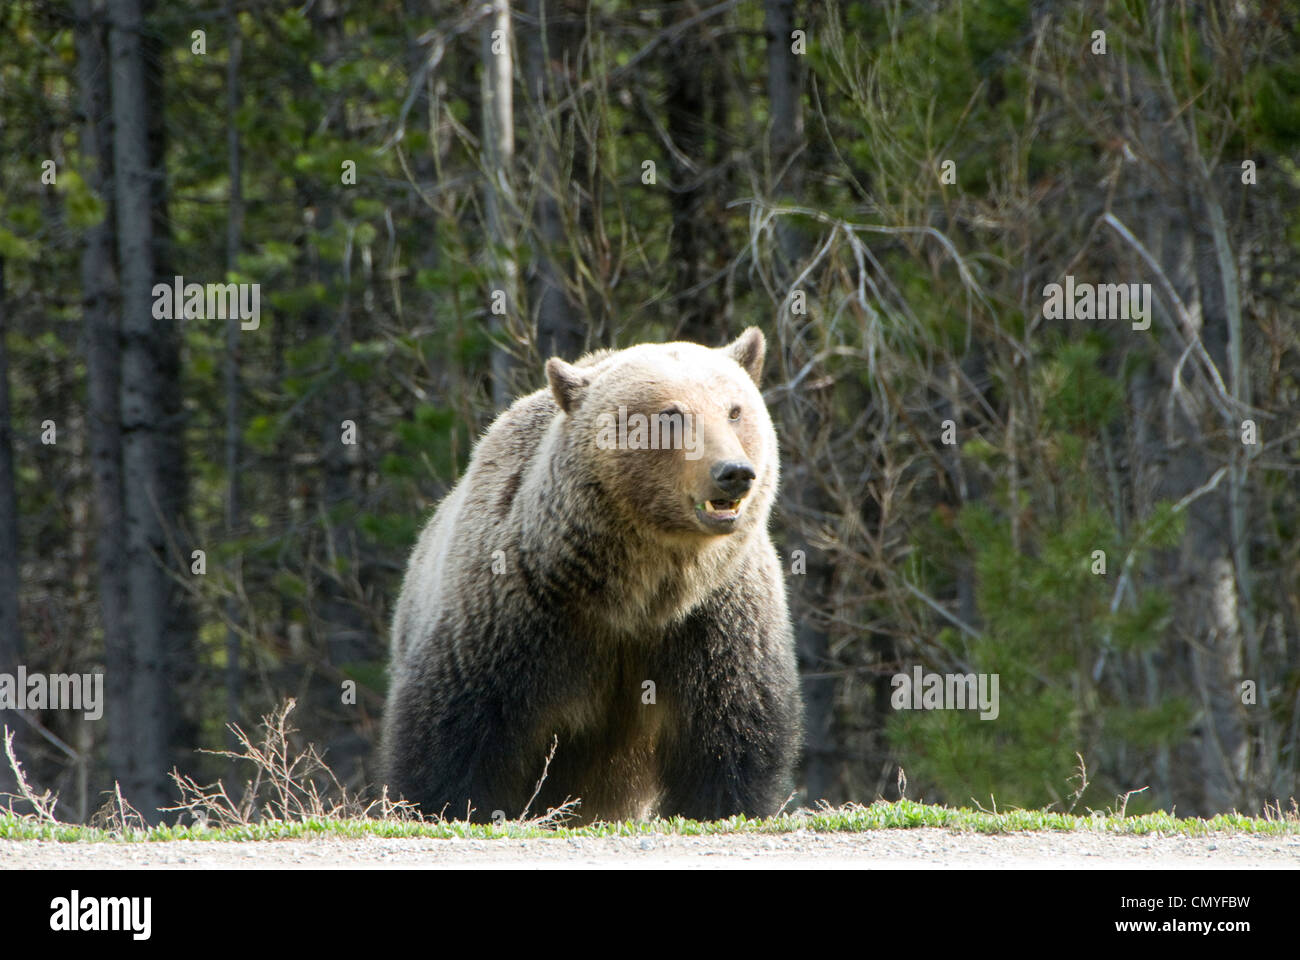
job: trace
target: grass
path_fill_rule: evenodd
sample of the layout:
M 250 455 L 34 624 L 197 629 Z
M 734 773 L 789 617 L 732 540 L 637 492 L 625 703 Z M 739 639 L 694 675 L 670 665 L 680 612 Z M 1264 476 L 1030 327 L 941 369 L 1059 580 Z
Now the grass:
M 1208 819 L 1179 818 L 1163 813 L 1128 816 L 1102 812 L 1081 816 L 1048 811 L 1016 810 L 996 813 L 926 804 L 904 799 L 896 802 L 879 801 L 871 805 L 784 814 L 765 819 L 734 818 L 706 823 L 679 818 L 638 822 L 600 823 L 576 827 L 548 826 L 530 822 L 479 825 L 456 821 L 421 821 L 405 819 L 308 817 L 295 820 L 264 820 L 255 823 L 218 827 L 185 826 L 115 829 L 47 822 L 0 812 L 0 839 L 88 842 L 237 841 L 327 838 L 392 838 L 555 839 L 670 835 L 777 834 L 797 832 L 836 833 L 927 827 L 991 834 L 1037 831 L 1106 833 L 1119 835 L 1194 836 L 1233 834 L 1272 836 L 1300 834 L 1300 819 L 1291 816 L 1263 818 L 1224 813 Z
M 221 782 L 204 786 L 173 770 L 172 777 L 180 795 L 178 803 L 163 810 L 194 821 L 191 825 L 150 826 L 116 789 L 88 826 L 63 822 L 56 817 L 57 796 L 31 788 L 13 751 L 9 730 L 4 730 L 4 753 L 21 791 L 8 797 L 8 809 L 0 806 L 0 839 L 75 842 L 243 841 L 317 838 L 544 839 L 656 836 L 709 836 L 734 834 L 841 833 L 928 827 L 987 834 L 1027 832 L 1085 832 L 1121 835 L 1198 836 L 1221 834 L 1275 836 L 1300 834 L 1300 807 L 1293 799 L 1287 811 L 1279 803 L 1266 806 L 1264 817 L 1224 813 L 1208 819 L 1180 818 L 1161 812 L 1127 816 L 1128 794 L 1118 797 L 1114 808 L 1082 815 L 1044 810 L 977 811 L 905 800 L 783 813 L 766 819 L 734 818 L 705 822 L 676 818 L 566 826 L 573 803 L 529 819 L 527 806 L 518 820 L 489 824 L 421 817 L 411 804 L 384 796 L 369 804 L 348 793 L 312 746 L 294 747 L 288 718 L 295 705 L 291 699 L 262 720 L 263 735 L 259 742 L 232 724 L 240 749 L 214 753 L 251 766 L 254 775 L 233 798 Z M 1075 804 L 1088 784 L 1081 756 Z M 31 813 L 13 813 L 13 802 L 26 803 Z M 900 771 L 900 793 L 907 784 Z

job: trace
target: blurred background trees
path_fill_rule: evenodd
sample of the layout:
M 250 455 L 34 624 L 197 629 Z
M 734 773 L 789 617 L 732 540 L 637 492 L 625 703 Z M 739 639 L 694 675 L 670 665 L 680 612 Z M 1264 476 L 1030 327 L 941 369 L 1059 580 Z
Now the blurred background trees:
M 105 672 L 109 700 L 102 723 L 71 712 L 4 713 L 36 780 L 63 793 L 65 814 L 86 817 L 115 778 L 141 808 L 164 800 L 169 766 L 213 777 L 228 771 L 194 748 L 223 746 L 227 721 L 248 725 L 287 695 L 299 698 L 298 722 L 350 786 L 367 783 L 384 691 L 385 628 L 407 552 L 423 519 L 463 468 L 473 441 L 509 397 L 540 386 L 547 356 L 677 337 L 718 345 L 752 322 L 769 333 L 768 401 L 782 435 L 784 488 L 774 530 L 787 563 L 809 714 L 801 794 L 806 802 L 893 798 L 900 764 L 916 797 L 953 803 L 1071 804 L 1081 754 L 1093 806 L 1138 787 L 1129 810 L 1253 811 L 1296 794 L 1300 672 L 1300 3 L 667 2 L 348 0 L 190 2 L 13 0 L 0 11 L 0 97 L 0 671 Z M 1000 716 L 892 710 L 890 676 L 914 668 L 1000 674 Z M 263 315 L 256 331 L 221 318 L 155 319 L 150 288 L 179 275 L 188 283 L 259 283 Z M 1124 318 L 1046 317 L 1043 288 L 1070 277 L 1092 284 L 1151 284 L 1150 329 Z

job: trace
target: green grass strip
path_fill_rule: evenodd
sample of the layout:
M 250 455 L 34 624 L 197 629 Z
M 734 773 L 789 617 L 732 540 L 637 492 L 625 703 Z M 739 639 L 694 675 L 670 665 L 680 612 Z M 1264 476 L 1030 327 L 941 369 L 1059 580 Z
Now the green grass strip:
M 385 838 L 482 839 L 584 838 L 669 835 L 784 834 L 802 830 L 818 833 L 848 833 L 872 830 L 935 827 L 990 834 L 1043 831 L 1082 831 L 1128 835 L 1180 835 L 1245 834 L 1271 836 L 1300 834 L 1300 819 L 1289 816 L 1281 819 L 1221 814 L 1208 819 L 1179 818 L 1163 812 L 1121 817 L 1112 813 L 1076 815 L 1045 811 L 1015 810 L 997 813 L 932 805 L 905 800 L 756 819 L 740 816 L 721 821 L 703 822 L 677 818 L 640 822 L 628 821 L 559 828 L 516 821 L 497 825 L 370 819 L 307 819 L 296 821 L 270 821 L 235 827 L 162 826 L 122 833 L 94 827 L 47 823 L 0 812 L 0 839 L 75 842 L 248 841 L 259 840 L 381 837 Z

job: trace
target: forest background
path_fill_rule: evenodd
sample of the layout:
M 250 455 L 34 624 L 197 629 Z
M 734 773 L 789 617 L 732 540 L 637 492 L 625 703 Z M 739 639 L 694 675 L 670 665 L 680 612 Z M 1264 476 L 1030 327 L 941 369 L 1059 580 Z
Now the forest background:
M 386 627 L 408 551 L 422 522 L 463 470 L 474 439 L 515 394 L 542 386 L 546 357 L 673 337 L 717 345 L 756 323 L 770 341 L 765 393 L 782 440 L 783 486 L 773 528 L 787 570 L 808 714 L 799 801 L 897 797 L 901 765 L 912 798 L 983 805 L 1101 805 L 1133 789 L 1129 810 L 1250 811 L 1296 796 L 1300 681 L 1300 5 L 1295 2 L 738 2 L 343 0 L 10 0 L 0 19 L 0 672 L 102 673 L 105 713 L 0 710 L 33 781 L 60 792 L 64 817 L 87 819 L 114 784 L 150 818 L 173 797 L 167 771 L 229 777 L 214 750 L 290 696 L 296 723 L 350 788 L 369 785 L 385 687 Z M 1000 715 L 894 709 L 892 676 L 925 670 L 1000 675 Z M 258 284 L 258 321 L 153 309 L 155 283 Z M 1150 285 L 1148 318 L 1125 315 L 1113 300 L 1053 302 L 1050 285 Z

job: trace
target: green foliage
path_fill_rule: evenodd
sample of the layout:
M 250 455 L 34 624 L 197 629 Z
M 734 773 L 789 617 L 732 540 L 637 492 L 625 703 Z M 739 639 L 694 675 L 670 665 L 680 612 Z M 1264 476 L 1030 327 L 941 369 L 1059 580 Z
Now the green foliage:
M 0 227 L 0 256 L 7 260 L 32 260 L 38 256 L 38 245 L 22 237 L 7 229 Z
M 1276 150 L 1293 152 L 1300 143 L 1300 56 L 1293 55 L 1285 60 L 1255 67 L 1248 79 L 1249 89 L 1254 93 L 1254 106 L 1252 118 L 1260 134 Z
M 1123 411 L 1123 390 L 1119 383 L 1103 374 L 1098 367 L 1103 351 L 1102 344 L 1090 340 L 1062 344 L 1040 369 L 1041 385 L 1042 415 L 1048 427 L 1086 434 L 1106 428 Z
M 404 549 L 409 549 L 415 542 L 425 518 L 420 516 L 389 513 L 368 512 L 360 515 L 358 521 L 361 530 L 375 543 L 398 554 Z M 385 456 L 381 469 L 388 476 L 403 476 L 401 472 L 392 468 L 391 460 L 396 459 L 395 455 L 390 454 Z
M 1107 513 L 1073 503 L 1047 527 L 1022 528 L 1019 545 L 1012 532 L 1018 521 L 981 503 L 965 507 L 956 518 L 964 556 L 973 566 L 981 628 L 975 636 L 946 629 L 938 639 L 964 671 L 999 675 L 1000 711 L 996 721 L 980 720 L 977 712 L 952 710 L 899 712 L 889 722 L 889 739 L 907 759 L 909 771 L 937 785 L 948 798 L 997 796 L 1000 802 L 1031 806 L 1062 800 L 1062 787 L 1077 767 L 1076 752 L 1090 758 L 1111 758 L 1124 749 L 1146 749 L 1184 737 L 1192 718 L 1188 703 L 1178 696 L 1167 696 L 1153 709 L 1131 705 L 1122 686 L 1092 682 L 1096 663 L 1157 648 L 1170 624 L 1171 599 L 1162 590 L 1147 588 L 1112 612 L 1111 607 L 1128 556 L 1138 568 L 1158 548 L 1175 546 L 1181 533 L 1181 514 L 1162 501 L 1136 535 L 1125 540 Z M 928 559 L 922 570 L 951 570 L 951 548 L 941 523 L 917 543 Z M 1095 788 L 1102 791 L 1127 788 L 1101 776 Z M 1098 550 L 1108 559 L 1105 574 L 1095 572 Z M 1090 369 L 1092 352 L 1084 348 L 1077 362 Z M 971 442 L 977 453 L 988 444 Z
M 452 452 L 458 439 L 463 451 L 465 438 L 461 426 L 457 422 L 454 410 L 429 404 L 421 404 L 415 408 L 413 419 L 396 425 L 396 433 L 400 443 L 398 450 L 384 458 L 380 468 L 390 476 L 415 477 L 422 471 L 435 478 L 446 480 L 454 476 L 460 465 L 455 462 Z
M 85 229 L 99 225 L 106 215 L 106 205 L 98 195 L 88 187 L 79 173 L 74 170 L 65 170 L 58 179 L 58 186 L 64 197 L 70 226 L 79 229 Z

